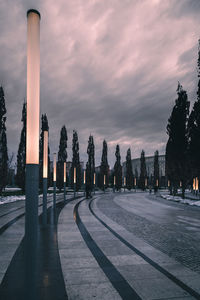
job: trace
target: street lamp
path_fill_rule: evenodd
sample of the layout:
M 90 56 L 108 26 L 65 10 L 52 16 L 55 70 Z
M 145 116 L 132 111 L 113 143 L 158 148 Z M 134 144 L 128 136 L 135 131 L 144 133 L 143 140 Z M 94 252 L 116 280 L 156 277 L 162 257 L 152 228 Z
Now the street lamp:
M 134 179 L 134 183 L 135 191 L 136 193 L 136 188 L 137 182 L 136 177 Z
M 26 135 L 26 197 L 25 230 L 25 237 L 27 245 L 33 245 L 37 243 L 38 221 L 38 195 L 39 173 L 39 127 L 40 93 L 40 13 L 35 10 L 28 10 L 27 15 L 27 112 Z
M 145 178 L 145 189 L 147 186 L 147 178 Z
M 64 162 L 64 202 L 66 199 L 66 162 Z
M 43 225 L 46 225 L 47 223 L 47 190 L 48 172 L 48 131 L 45 130 L 43 134 Z
M 94 180 L 93 178 L 94 182 L 94 193 L 95 195 L 95 190 L 96 178 L 96 174 L 94 172 Z
M 76 195 L 76 167 L 74 167 L 74 199 Z
M 26 182 L 25 221 L 25 295 L 25 299 L 29 299 L 32 300 L 37 298 L 35 286 L 36 280 L 37 245 L 38 243 L 38 198 L 39 176 L 39 125 L 40 103 L 40 13 L 37 11 L 32 9 L 27 11 L 27 109 L 26 132 Z
M 53 199 L 53 207 L 55 210 L 56 204 L 56 153 L 54 153 L 53 168 L 53 186 L 54 190 Z
M 86 193 L 86 191 L 85 193 L 86 185 L 86 170 L 84 170 L 84 176 L 83 180 L 84 186 L 84 197 Z

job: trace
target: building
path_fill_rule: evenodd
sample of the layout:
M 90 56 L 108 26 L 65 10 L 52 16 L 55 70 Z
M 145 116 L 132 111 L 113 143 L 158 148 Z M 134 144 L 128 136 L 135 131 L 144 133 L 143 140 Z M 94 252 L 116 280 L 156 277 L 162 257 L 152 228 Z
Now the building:
M 159 170 L 160 180 L 163 186 L 164 184 L 165 186 L 165 155 L 159 155 Z M 154 156 L 147 156 L 149 157 L 145 157 L 146 163 L 147 177 L 149 178 L 153 177 L 154 171 Z M 132 159 L 132 167 L 134 176 L 139 177 L 140 175 L 140 158 L 135 158 L 137 159 Z M 126 173 L 126 162 L 123 162 L 122 167 L 122 173 L 124 177 Z

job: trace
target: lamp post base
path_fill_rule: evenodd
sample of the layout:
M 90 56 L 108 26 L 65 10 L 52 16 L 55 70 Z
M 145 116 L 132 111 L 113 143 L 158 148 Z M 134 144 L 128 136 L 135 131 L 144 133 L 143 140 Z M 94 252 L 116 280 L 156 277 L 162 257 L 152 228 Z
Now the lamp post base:
M 64 182 L 64 201 L 66 201 L 66 182 Z
M 43 178 L 43 225 L 46 226 L 47 222 L 47 180 L 48 180 L 47 178 Z
M 53 200 L 53 208 L 55 211 L 56 205 L 56 181 L 54 181 L 53 185 L 54 189 Z

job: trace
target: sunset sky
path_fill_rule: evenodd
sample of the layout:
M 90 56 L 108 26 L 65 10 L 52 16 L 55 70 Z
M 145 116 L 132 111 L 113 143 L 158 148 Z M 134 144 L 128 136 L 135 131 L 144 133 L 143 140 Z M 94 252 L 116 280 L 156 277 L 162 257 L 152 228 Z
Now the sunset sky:
M 197 80 L 198 39 L 200 38 L 200 0 L 194 0 L 79 0 L 31 0 L 0 0 L 0 84 L 4 88 L 7 112 L 7 126 L 8 151 L 17 153 L 21 129 L 21 112 L 24 99 L 26 95 L 26 30 L 27 24 L 26 13 L 29 8 L 40 10 L 41 17 L 41 113 L 46 113 L 48 117 L 50 130 L 50 147 L 51 155 L 58 150 L 60 130 L 65 123 L 68 133 L 68 160 L 71 160 L 71 144 L 73 128 L 78 130 L 81 160 L 87 161 L 86 153 L 88 138 L 90 133 L 94 136 L 96 156 L 96 165 L 100 164 L 103 138 L 108 142 L 108 159 L 112 168 L 115 159 L 115 147 L 118 142 L 121 149 L 122 161 L 125 160 L 126 151 L 130 146 L 133 158 L 139 157 L 141 150 L 145 150 L 146 155 L 153 155 L 155 150 L 159 150 L 164 155 L 167 138 L 166 131 L 166 125 L 176 97 L 176 89 L 179 80 L 187 92 L 192 106 L 196 98 Z

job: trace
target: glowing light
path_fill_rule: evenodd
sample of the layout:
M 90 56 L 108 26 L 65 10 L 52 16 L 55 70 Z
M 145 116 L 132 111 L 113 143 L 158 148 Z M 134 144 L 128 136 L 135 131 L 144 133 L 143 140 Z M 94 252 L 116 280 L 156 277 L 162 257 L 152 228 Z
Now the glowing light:
M 158 188 L 158 178 L 156 181 L 156 185 Z
M 106 183 L 106 176 L 104 174 L 104 186 Z
M 114 185 L 116 185 L 116 176 L 114 176 Z
M 198 191 L 199 181 L 197 176 L 196 179 L 196 191 Z
M 26 149 L 26 164 L 39 164 L 39 122 L 40 100 L 40 14 L 36 11 L 30 10 L 27 14 L 27 116 Z
M 124 177 L 124 187 L 126 184 L 126 177 Z
M 147 179 L 145 179 L 145 186 L 147 186 Z
M 134 183 L 135 187 L 136 185 L 137 181 L 136 183 L 136 178 L 134 178 Z
M 168 179 L 168 187 L 170 187 L 170 181 Z
M 76 184 L 76 167 L 74 167 L 74 184 Z
M 86 182 L 86 171 L 84 169 L 84 185 Z
M 94 186 L 96 182 L 96 174 L 94 172 Z
M 64 184 L 66 181 L 66 162 L 64 162 Z
M 182 181 L 180 181 L 180 187 L 182 187 Z
M 47 178 L 48 176 L 48 131 L 44 131 L 43 140 L 43 178 Z
M 54 157 L 53 166 L 53 181 L 56 182 L 56 153 L 54 153 Z

